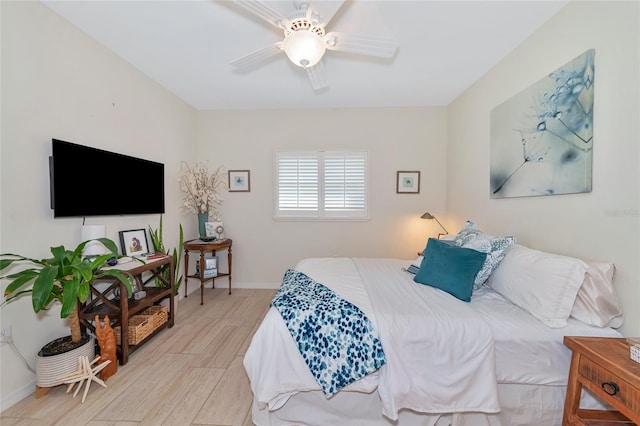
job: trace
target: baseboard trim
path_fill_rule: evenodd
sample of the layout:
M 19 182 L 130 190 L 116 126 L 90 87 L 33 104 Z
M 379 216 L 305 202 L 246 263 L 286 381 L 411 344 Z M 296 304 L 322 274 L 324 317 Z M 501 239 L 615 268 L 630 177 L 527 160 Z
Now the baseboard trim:
M 281 283 L 257 283 L 253 282 L 249 283 L 240 283 L 236 284 L 235 281 L 232 284 L 232 288 L 253 289 L 277 289 L 280 287 Z
M 254 282 L 240 282 L 232 281 L 232 290 L 235 289 L 278 289 L 282 283 L 272 283 L 262 282 L 258 283 Z M 195 281 L 189 283 L 188 292 L 188 296 L 195 292 L 200 290 L 199 284 L 198 286 Z M 228 286 L 228 282 L 222 281 L 217 284 L 216 288 L 225 288 Z M 179 293 L 179 298 L 184 298 L 184 290 L 181 286 Z M 208 282 L 205 286 L 205 288 L 211 288 L 211 284 Z
M 28 397 L 33 394 L 35 395 L 36 383 L 35 378 L 34 380 L 24 385 L 24 386 L 8 395 L 4 396 L 0 399 L 0 413 L 22 400 Z

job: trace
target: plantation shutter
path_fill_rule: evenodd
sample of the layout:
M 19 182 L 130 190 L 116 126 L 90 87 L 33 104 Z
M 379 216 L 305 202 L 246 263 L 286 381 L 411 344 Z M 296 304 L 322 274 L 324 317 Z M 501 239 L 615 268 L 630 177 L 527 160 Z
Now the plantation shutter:
M 277 158 L 277 216 L 286 217 L 294 217 L 298 216 L 311 217 L 317 216 L 319 205 L 318 197 L 320 184 L 318 174 L 319 160 L 316 154 L 278 153 Z
M 317 151 L 301 152 L 283 152 L 276 152 L 275 218 L 306 219 L 364 219 L 368 217 L 367 200 L 367 152 L 321 152 Z
M 366 153 L 336 153 L 332 152 L 324 154 L 324 210 L 327 217 L 362 217 L 366 212 Z

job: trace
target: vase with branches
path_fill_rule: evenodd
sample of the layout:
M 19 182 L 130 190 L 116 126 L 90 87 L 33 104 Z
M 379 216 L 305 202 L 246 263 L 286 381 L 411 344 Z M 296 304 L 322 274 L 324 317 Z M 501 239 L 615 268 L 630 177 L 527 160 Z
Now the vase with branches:
M 224 201 L 220 191 L 226 187 L 225 170 L 224 166 L 220 166 L 210 175 L 207 163 L 197 161 L 193 166 L 184 161 L 181 164 L 181 174 L 179 180 L 180 189 L 184 192 L 184 197 L 182 207 L 184 212 L 197 214 L 198 220 L 198 228 L 200 238 L 206 238 L 205 225 L 210 216 L 215 221 L 221 221 L 221 214 L 218 208 Z
M 219 208 L 222 204 L 224 200 L 221 193 L 222 190 L 226 189 L 226 171 L 223 165 L 218 167 L 210 174 L 206 162 L 196 162 L 193 166 L 184 161 L 181 164 L 181 174 L 179 180 L 180 188 L 184 193 L 183 205 L 182 206 L 184 212 L 198 214 L 206 213 L 215 221 L 221 221 Z

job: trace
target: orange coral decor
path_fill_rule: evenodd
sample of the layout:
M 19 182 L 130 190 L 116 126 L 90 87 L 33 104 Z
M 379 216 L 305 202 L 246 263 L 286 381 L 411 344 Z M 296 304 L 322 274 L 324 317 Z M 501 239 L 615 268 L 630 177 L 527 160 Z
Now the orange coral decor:
M 114 332 L 110 324 L 110 321 L 108 315 L 105 316 L 104 321 L 104 326 L 100 324 L 99 316 L 95 315 L 95 327 L 96 335 L 100 349 L 100 363 L 105 363 L 107 360 L 112 361 L 100 371 L 100 378 L 106 381 L 111 376 L 117 372 L 116 343 Z

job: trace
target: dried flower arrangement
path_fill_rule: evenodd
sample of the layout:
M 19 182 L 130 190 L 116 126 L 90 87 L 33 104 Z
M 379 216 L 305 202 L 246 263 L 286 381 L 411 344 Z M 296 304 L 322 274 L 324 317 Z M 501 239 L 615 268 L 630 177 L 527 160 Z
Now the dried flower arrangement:
M 211 219 L 217 221 L 221 220 L 218 208 L 224 201 L 219 191 L 226 188 L 226 172 L 224 166 L 220 166 L 209 176 L 208 165 L 202 162 L 197 162 L 192 166 L 183 161 L 181 164 L 181 175 L 179 179 L 180 189 L 185 193 L 184 200 L 182 207 L 185 212 L 197 214 L 200 213 L 208 213 Z

